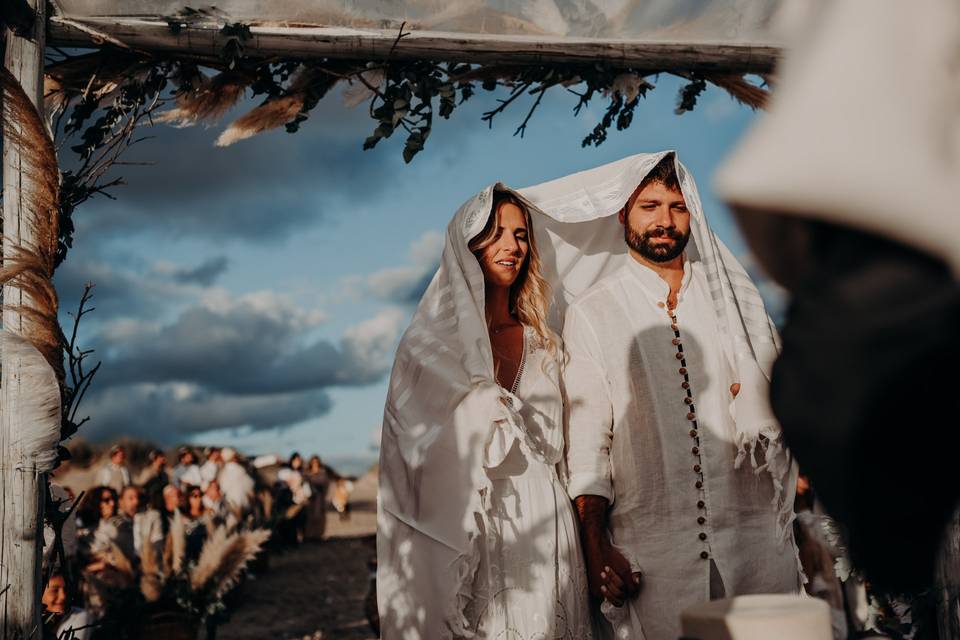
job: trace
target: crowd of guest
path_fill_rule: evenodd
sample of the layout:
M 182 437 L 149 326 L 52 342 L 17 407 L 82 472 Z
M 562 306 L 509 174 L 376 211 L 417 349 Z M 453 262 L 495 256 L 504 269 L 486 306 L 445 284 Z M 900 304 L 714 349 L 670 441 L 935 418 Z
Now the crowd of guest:
M 96 471 L 96 486 L 85 491 L 78 501 L 69 488 L 51 484 L 51 505 L 58 518 L 59 535 L 48 530 L 44 569 L 45 638 L 89 639 L 123 637 L 124 615 L 133 609 L 125 597 L 117 599 L 117 572 L 124 574 L 128 583 L 137 584 L 172 574 L 172 563 L 184 567 L 196 565 L 206 542 L 217 529 L 223 537 L 239 531 L 270 530 L 270 548 L 280 549 L 324 536 L 327 486 L 348 487 L 315 456 L 306 461 L 296 452 L 283 462 L 276 456 L 242 457 L 234 448 L 209 447 L 200 451 L 187 446 L 178 449 L 173 467 L 163 449 L 150 450 L 145 466 L 134 475 L 128 465 L 126 448 L 117 444 L 108 451 L 108 460 Z M 347 512 L 344 488 L 334 490 L 338 511 Z M 215 635 L 216 616 L 205 616 L 209 638 Z M 142 600 L 149 591 L 145 588 L 135 596 Z

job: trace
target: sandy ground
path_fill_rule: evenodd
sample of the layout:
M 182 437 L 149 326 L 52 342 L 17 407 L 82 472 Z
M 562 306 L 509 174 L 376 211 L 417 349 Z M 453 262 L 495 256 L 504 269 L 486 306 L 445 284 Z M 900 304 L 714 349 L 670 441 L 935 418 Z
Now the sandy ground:
M 217 638 L 227 640 L 297 639 L 326 640 L 330 639 L 365 640 L 376 638 L 365 617 L 364 600 L 369 584 L 367 559 L 373 552 L 373 536 L 361 537 L 331 538 L 322 542 L 308 542 L 285 554 L 271 556 L 269 569 L 244 585 L 237 608 L 233 612 L 230 620 L 219 628 Z
M 288 552 L 270 555 L 269 568 L 244 585 L 229 621 L 218 629 L 217 640 L 261 640 L 268 639 L 289 640 L 305 638 L 312 640 L 366 640 L 376 638 L 365 619 L 364 602 L 369 586 L 368 560 L 375 552 L 374 536 L 376 528 L 375 500 L 376 492 L 376 477 L 369 475 L 358 481 L 351 497 L 351 512 L 348 520 L 340 520 L 336 512 L 328 511 L 326 540 L 307 542 Z

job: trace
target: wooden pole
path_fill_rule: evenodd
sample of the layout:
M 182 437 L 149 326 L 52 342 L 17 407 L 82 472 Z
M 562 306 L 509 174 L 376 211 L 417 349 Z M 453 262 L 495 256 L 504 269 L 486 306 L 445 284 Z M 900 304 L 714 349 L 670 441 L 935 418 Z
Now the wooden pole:
M 279 57 L 304 59 L 333 58 L 360 60 L 406 60 L 419 59 L 501 65 L 586 64 L 604 63 L 614 67 L 646 72 L 675 71 L 707 73 L 770 73 L 782 53 L 779 47 L 761 44 L 698 43 L 514 36 L 413 31 L 398 39 L 398 31 L 314 26 L 289 27 L 251 25 L 249 39 L 242 42 L 245 56 L 252 59 Z M 124 17 L 71 19 L 63 16 L 51 16 L 48 25 L 48 38 L 51 44 L 68 47 L 100 46 L 106 44 L 159 54 L 190 55 L 217 60 L 231 36 L 221 33 L 221 24 L 191 22 L 174 30 L 164 20 Z
M 43 474 L 37 472 L 18 436 L 25 426 L 18 409 L 21 403 L 19 362 L 0 354 L 0 497 L 0 588 L 7 589 L 0 603 L 0 638 L 4 640 L 39 639 L 41 635 L 40 620 L 40 562 L 42 551 Z M 45 0 L 27 0 L 35 15 L 33 34 L 21 38 L 8 30 L 4 65 L 14 75 L 35 105 L 42 105 Z M 5 140 L 3 147 L 3 257 L 9 256 L 15 247 L 33 242 L 25 199 L 30 196 L 23 191 L 25 165 L 14 145 Z M 3 328 L 18 333 L 22 333 L 24 318 L 18 311 L 9 308 L 21 305 L 25 296 L 16 286 L 5 286 L 3 290 L 4 304 L 2 315 Z
M 935 594 L 937 601 L 937 619 L 939 636 L 942 640 L 960 638 L 960 508 L 954 514 L 946 528 L 940 550 L 936 574 Z

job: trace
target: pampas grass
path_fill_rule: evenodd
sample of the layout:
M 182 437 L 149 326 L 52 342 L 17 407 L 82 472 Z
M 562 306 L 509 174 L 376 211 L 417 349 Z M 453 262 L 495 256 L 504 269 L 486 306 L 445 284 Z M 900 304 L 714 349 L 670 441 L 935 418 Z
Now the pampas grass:
M 294 119 L 304 106 L 304 94 L 295 94 L 281 97 L 270 100 L 242 116 L 230 124 L 228 128 L 220 134 L 215 143 L 217 147 L 225 147 L 268 130 L 277 128 L 284 125 Z
M 259 553 L 271 533 L 265 529 L 259 529 L 228 534 L 225 527 L 217 527 L 205 543 L 198 560 L 189 577 L 191 589 L 196 593 L 205 595 L 208 600 L 219 600 L 236 582 L 249 562 Z
M 95 579 L 99 586 L 112 590 L 125 590 L 133 587 L 136 581 L 136 571 L 131 561 L 115 542 L 110 541 L 94 552 L 93 557 L 103 565 L 101 570 L 88 576 L 89 579 Z
M 163 595 L 164 578 L 154 545 L 151 539 L 151 532 L 149 526 L 142 526 L 141 530 L 140 549 L 141 565 L 140 590 L 146 601 L 150 603 L 158 601 Z
M 336 84 L 337 79 L 321 69 L 307 67 L 301 69 L 291 83 L 288 94 L 270 99 L 231 123 L 227 129 L 221 133 L 215 144 L 221 148 L 268 130 L 277 128 L 291 122 L 304 107 L 308 100 L 315 100 L 320 98 Z
M 212 122 L 218 120 L 224 115 L 243 97 L 245 89 L 256 79 L 249 74 L 232 71 L 225 71 L 211 78 L 200 75 L 193 79 L 199 85 L 192 90 L 183 92 L 178 95 L 175 108 L 161 114 L 157 120 L 179 126 L 191 126 L 201 122 Z
M 709 82 L 723 89 L 738 102 L 753 109 L 763 109 L 769 98 L 769 91 L 748 82 L 740 75 L 713 75 L 705 77 Z
M 186 552 L 186 534 L 184 518 L 180 511 L 175 511 L 170 523 L 169 540 L 169 569 L 168 573 L 177 574 L 181 573 L 184 569 L 185 556 Z

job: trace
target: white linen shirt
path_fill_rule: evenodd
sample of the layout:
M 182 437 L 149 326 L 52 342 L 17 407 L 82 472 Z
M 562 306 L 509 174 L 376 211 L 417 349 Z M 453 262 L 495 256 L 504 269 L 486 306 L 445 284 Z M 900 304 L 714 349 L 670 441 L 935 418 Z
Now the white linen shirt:
M 730 409 L 734 374 L 723 351 L 706 278 L 700 263 L 686 261 L 673 324 L 667 308 L 668 284 L 653 271 L 628 256 L 625 265 L 578 296 L 568 310 L 563 334 L 568 357 L 564 372 L 568 435 L 568 491 L 571 497 L 594 494 L 608 499 L 610 537 L 643 578 L 640 595 L 614 614 L 617 634 L 650 640 L 675 640 L 680 634 L 680 612 L 710 598 L 710 560 L 714 561 L 728 596 L 752 593 L 798 592 L 798 565 L 791 535 L 785 545 L 778 542 L 773 484 L 768 474 L 756 474 L 749 460 L 735 471 L 734 424 Z M 784 488 L 785 498 L 792 502 L 793 487 Z

